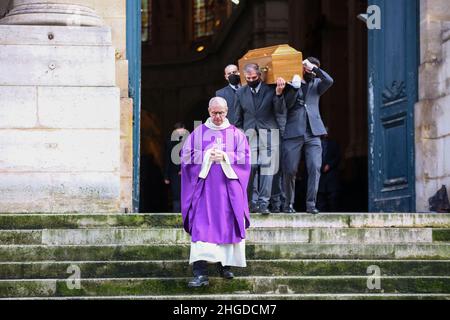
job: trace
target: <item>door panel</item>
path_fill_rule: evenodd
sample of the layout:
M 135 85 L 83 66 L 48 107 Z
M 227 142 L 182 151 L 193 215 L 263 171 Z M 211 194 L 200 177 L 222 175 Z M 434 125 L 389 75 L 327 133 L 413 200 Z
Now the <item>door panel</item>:
M 381 10 L 381 29 L 369 30 L 369 183 L 369 211 L 374 212 L 415 212 L 415 178 L 414 145 L 414 106 L 417 100 L 417 83 L 419 42 L 418 37 L 418 0 L 371 0 L 368 5 L 378 5 Z
M 127 41 L 126 45 L 127 49 L 127 56 L 129 68 L 129 97 L 133 99 L 133 194 L 133 212 L 139 212 L 140 194 L 140 126 L 141 104 L 141 0 L 127 0 L 126 3 L 127 18 L 126 16 L 127 30 Z

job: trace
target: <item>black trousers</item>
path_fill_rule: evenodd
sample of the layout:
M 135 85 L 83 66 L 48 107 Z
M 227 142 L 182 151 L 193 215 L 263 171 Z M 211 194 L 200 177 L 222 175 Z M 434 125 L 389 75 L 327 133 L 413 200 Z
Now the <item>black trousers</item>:
M 302 150 L 304 147 L 308 179 L 306 202 L 306 209 L 308 210 L 316 207 L 317 196 L 321 172 L 322 160 L 322 150 L 321 141 L 319 136 L 315 136 L 309 131 L 303 136 L 295 138 L 289 139 L 283 141 L 283 181 L 286 200 L 285 201 L 285 207 L 288 207 L 294 204 L 295 198 L 295 185 L 298 168 L 301 160 Z
M 323 192 L 319 191 L 318 194 L 317 203 L 317 207 L 320 211 L 327 212 L 339 212 L 339 192 L 337 191 Z
M 194 276 L 207 276 L 208 274 L 208 263 L 205 261 L 195 261 L 193 264 L 193 272 Z M 218 270 L 219 272 L 221 271 L 228 270 L 231 268 L 228 266 L 222 266 L 222 264 L 220 262 L 216 264 Z
M 251 156 L 252 162 L 249 182 L 247 190 L 248 200 L 255 205 L 266 208 L 268 207 L 272 192 L 272 187 L 274 175 L 278 173 L 280 165 L 279 160 L 280 154 L 279 137 L 276 131 L 268 129 L 261 129 L 261 132 L 256 131 L 248 137 L 249 144 L 251 152 Z M 254 188 L 255 179 L 256 177 L 258 182 L 256 189 Z
M 178 173 L 174 173 L 170 175 L 170 179 L 171 183 L 170 184 L 172 195 L 173 212 L 176 213 L 180 213 L 181 211 L 181 203 L 180 198 L 181 200 L 181 177 Z

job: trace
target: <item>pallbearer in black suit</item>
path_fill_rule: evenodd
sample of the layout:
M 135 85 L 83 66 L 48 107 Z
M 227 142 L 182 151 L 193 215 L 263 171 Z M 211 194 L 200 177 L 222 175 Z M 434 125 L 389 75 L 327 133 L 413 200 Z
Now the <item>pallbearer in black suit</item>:
M 251 212 L 259 212 L 263 214 L 269 214 L 270 212 L 268 208 L 271 195 L 273 176 L 279 171 L 279 147 L 280 143 L 279 126 L 279 121 L 281 117 L 275 110 L 274 101 L 276 99 L 274 87 L 269 86 L 262 81 L 261 72 L 258 65 L 252 63 L 245 66 L 244 73 L 247 84 L 238 90 L 236 94 L 235 110 L 236 114 L 236 127 L 243 129 L 248 137 L 251 150 L 251 157 L 252 169 L 250 178 L 248 192 L 248 199 L 255 199 L 250 206 Z M 252 197 L 252 186 L 256 172 L 259 174 L 257 193 L 256 197 Z
M 335 141 L 329 139 L 327 135 L 322 136 L 322 171 L 320 179 L 318 195 L 318 208 L 320 211 L 339 212 L 339 202 L 340 182 L 338 169 L 341 157 L 339 144 Z
M 301 153 L 304 146 L 305 150 L 305 156 L 308 178 L 306 205 L 307 212 L 314 214 L 320 213 L 316 207 L 316 201 L 320 177 L 322 158 L 322 149 L 320 137 L 327 133 L 320 115 L 319 104 L 320 96 L 326 92 L 333 84 L 333 79 L 324 71 L 320 67 L 320 63 L 318 59 L 311 57 L 303 61 L 304 67 L 304 81 L 294 81 L 287 87 L 285 80 L 280 77 L 277 81 L 277 92 L 276 107 L 278 112 L 286 115 L 286 126 L 284 132 L 282 152 L 283 164 L 283 183 L 284 183 L 286 199 L 283 211 L 289 213 L 296 212 L 293 208 L 295 191 L 295 179 L 301 158 Z
M 235 110 L 234 108 L 236 91 L 240 88 L 240 75 L 237 65 L 230 64 L 225 68 L 224 72 L 224 76 L 226 80 L 230 83 L 225 87 L 221 89 L 216 92 L 216 96 L 224 98 L 227 102 L 228 108 L 229 108 L 228 113 L 228 119 L 231 124 L 235 125 L 236 121 L 235 116 Z

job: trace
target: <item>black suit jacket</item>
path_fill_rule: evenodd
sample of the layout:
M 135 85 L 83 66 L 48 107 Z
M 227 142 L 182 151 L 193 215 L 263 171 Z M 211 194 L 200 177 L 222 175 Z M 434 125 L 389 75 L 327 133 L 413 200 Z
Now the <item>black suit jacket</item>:
M 236 93 L 230 85 L 227 85 L 227 86 L 217 91 L 216 92 L 216 96 L 224 98 L 227 102 L 228 109 L 228 113 L 227 118 L 231 124 L 235 125 L 236 121 L 235 116 L 235 105 L 234 107 L 235 101 L 235 97 Z
M 281 117 L 276 113 L 274 102 L 276 98 L 275 92 L 275 88 L 261 82 L 261 86 L 256 99 L 259 103 L 255 104 L 252 91 L 248 85 L 242 87 L 236 92 L 235 110 L 236 127 L 243 129 L 245 131 L 249 129 L 279 129 L 280 126 L 277 120 Z
M 179 144 L 181 140 L 179 141 L 172 141 L 170 136 L 166 141 L 165 146 L 165 154 L 164 175 L 164 179 L 170 180 L 172 184 L 173 183 L 177 183 L 177 181 L 182 178 L 179 174 L 181 170 L 181 165 L 177 164 L 175 164 L 172 160 L 172 150 Z
M 286 124 L 284 132 L 284 139 L 294 138 L 299 137 L 304 135 L 306 131 L 306 119 L 308 119 L 313 135 L 320 136 L 327 133 L 320 114 L 319 105 L 320 96 L 326 92 L 333 84 L 333 79 L 323 70 L 315 68 L 318 77 L 308 83 L 302 83 L 302 86 L 307 85 L 308 87 L 306 98 L 303 94 L 302 89 L 298 90 L 289 85 L 287 85 L 283 94 L 275 100 L 276 109 L 278 113 L 286 115 Z M 298 100 L 303 101 L 300 104 Z

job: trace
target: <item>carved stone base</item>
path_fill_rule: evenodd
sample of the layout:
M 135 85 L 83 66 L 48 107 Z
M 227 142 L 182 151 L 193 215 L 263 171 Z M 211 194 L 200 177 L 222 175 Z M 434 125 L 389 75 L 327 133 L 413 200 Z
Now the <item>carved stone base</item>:
M 30 4 L 23 4 L 15 6 L 13 8 L 4 18 L 0 20 L 0 24 L 15 25 L 51 25 L 74 26 L 100 26 L 103 24 L 101 19 L 94 10 L 86 6 L 71 4 L 49 3 L 32 3 Z

